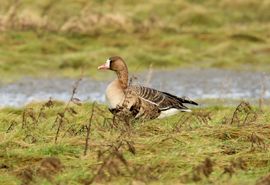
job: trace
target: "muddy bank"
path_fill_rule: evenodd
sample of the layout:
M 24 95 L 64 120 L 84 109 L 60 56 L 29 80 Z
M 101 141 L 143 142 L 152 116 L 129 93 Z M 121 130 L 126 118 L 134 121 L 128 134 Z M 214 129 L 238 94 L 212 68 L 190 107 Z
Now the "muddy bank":
M 170 71 L 155 71 L 155 70 L 145 73 L 135 75 L 137 78 L 134 83 L 146 84 L 147 86 L 169 92 L 179 96 L 187 96 L 193 99 L 220 98 L 239 99 L 258 99 L 263 92 L 265 98 L 270 98 L 270 75 L 266 74 L 251 72 L 238 72 L 214 69 L 191 69 L 187 70 L 181 69 L 180 70 Z M 0 106 L 13 106 L 18 107 L 34 101 L 40 101 L 47 100 L 50 98 L 57 100 L 66 101 L 69 99 L 74 83 L 76 79 L 59 78 L 47 79 L 24 78 L 17 82 L 10 84 L 0 86 Z M 94 101 L 103 102 L 105 101 L 104 92 L 109 81 L 98 81 L 88 78 L 84 78 L 79 85 L 77 96 L 83 101 Z

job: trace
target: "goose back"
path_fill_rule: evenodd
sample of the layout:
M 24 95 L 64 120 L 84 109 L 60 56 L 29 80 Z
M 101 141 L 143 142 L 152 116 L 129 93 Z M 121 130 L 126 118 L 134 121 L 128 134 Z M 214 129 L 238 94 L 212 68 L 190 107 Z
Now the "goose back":
M 161 111 L 165 111 L 173 108 L 185 111 L 189 110 L 184 104 L 184 103 L 198 105 L 197 103 L 192 101 L 185 98 L 181 98 L 170 94 L 165 92 L 159 91 L 158 90 L 142 86 L 137 85 L 133 85 L 128 87 L 128 90 L 134 92 L 139 97 L 143 100 L 158 107 L 159 110 Z

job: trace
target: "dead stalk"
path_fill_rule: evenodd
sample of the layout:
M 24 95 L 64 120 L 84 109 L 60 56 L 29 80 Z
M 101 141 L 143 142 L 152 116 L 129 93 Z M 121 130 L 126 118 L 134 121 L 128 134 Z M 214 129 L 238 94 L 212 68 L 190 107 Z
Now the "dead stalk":
M 91 129 L 93 117 L 95 109 L 96 102 L 95 104 L 95 101 L 92 105 L 92 110 L 91 115 L 89 119 L 88 125 L 86 125 L 86 131 L 87 131 L 85 144 L 84 155 L 87 155 L 87 153 L 89 146 L 89 142 Z
M 6 133 L 9 133 L 17 124 L 17 122 L 16 121 L 12 121 L 10 125 L 6 131 Z
M 59 113 L 58 114 L 56 118 L 54 123 L 56 124 L 58 122 L 57 132 L 56 133 L 55 138 L 55 142 L 56 144 L 59 136 L 60 131 L 65 120 L 65 114 L 68 110 L 69 112 L 69 107 L 72 102 L 76 103 L 74 104 L 79 104 L 77 103 L 78 99 L 74 97 L 77 92 L 78 87 L 80 82 L 81 82 L 82 78 L 81 76 L 75 83 L 73 87 L 72 93 L 71 96 L 64 109 L 63 112 Z
M 54 105 L 53 104 L 52 98 L 49 98 L 49 100 L 41 106 L 41 107 L 38 114 L 36 124 L 38 124 L 40 120 L 41 117 L 45 115 L 44 111 L 46 107 L 47 108 L 49 108 Z
M 255 122 L 258 116 L 257 114 L 252 108 L 248 102 L 244 102 L 243 100 L 237 107 L 234 112 L 230 122 L 231 125 L 236 124 L 239 126 L 248 124 L 253 123 Z

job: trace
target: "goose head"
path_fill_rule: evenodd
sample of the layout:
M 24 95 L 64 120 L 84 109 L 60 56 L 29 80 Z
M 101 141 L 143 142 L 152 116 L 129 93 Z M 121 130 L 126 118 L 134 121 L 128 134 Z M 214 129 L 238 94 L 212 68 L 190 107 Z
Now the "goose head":
M 118 56 L 113 56 L 106 60 L 105 64 L 102 65 L 98 67 L 99 70 L 103 69 L 104 70 L 110 70 L 114 71 L 117 75 L 118 78 L 117 81 L 122 89 L 126 89 L 128 86 L 128 69 L 126 64 L 122 58 Z
M 100 70 L 111 70 L 116 72 L 127 71 L 127 67 L 124 61 L 121 57 L 117 56 L 113 56 L 106 60 L 106 62 L 102 65 L 97 68 Z

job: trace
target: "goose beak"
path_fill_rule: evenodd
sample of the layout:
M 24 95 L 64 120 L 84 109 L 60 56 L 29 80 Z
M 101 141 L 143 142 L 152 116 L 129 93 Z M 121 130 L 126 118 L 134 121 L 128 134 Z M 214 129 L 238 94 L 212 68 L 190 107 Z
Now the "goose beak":
M 101 69 L 105 70 L 110 68 L 106 65 L 106 63 L 98 67 L 98 70 L 103 70 Z
M 105 64 L 102 65 L 98 67 L 98 70 L 103 70 L 101 69 L 107 70 L 105 69 L 110 69 L 110 60 L 108 59 Z

